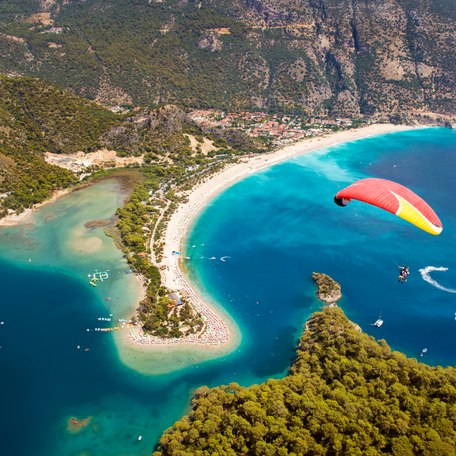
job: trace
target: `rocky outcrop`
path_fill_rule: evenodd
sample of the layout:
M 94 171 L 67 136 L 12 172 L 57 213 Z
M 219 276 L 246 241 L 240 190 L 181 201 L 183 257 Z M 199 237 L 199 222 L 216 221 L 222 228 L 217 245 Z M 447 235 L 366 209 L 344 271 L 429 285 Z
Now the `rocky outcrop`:
M 317 296 L 319 300 L 330 306 L 334 306 L 342 297 L 341 288 L 340 284 L 327 275 L 322 273 L 312 272 L 312 278 L 317 285 Z
M 221 51 L 223 44 L 219 38 L 220 34 L 210 31 L 212 32 L 207 32 L 203 34 L 199 40 L 197 45 L 199 49 L 207 49 L 211 52 Z
M 293 16 L 291 12 L 287 12 L 286 7 L 282 10 L 274 5 L 270 3 L 259 0 L 246 0 L 246 7 L 256 10 L 259 14 L 263 16 L 266 21 L 282 20 L 280 21 L 288 20 Z
M 160 137 L 172 135 L 177 132 L 182 132 L 183 126 L 193 124 L 192 122 L 182 109 L 172 105 L 168 105 L 152 110 L 144 110 L 130 117 L 101 136 L 100 143 L 107 148 L 135 154 L 141 153 L 145 144 L 153 143 L 158 144 Z

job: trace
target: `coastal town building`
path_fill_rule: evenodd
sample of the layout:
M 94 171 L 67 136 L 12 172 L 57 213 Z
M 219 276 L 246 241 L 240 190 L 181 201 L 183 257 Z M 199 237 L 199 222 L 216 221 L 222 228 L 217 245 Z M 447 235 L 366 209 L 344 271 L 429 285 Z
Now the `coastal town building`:
M 207 129 L 233 129 L 241 131 L 250 137 L 262 139 L 269 146 L 275 147 L 281 146 L 309 137 L 320 136 L 330 131 L 352 128 L 354 125 L 351 119 L 346 118 L 328 119 L 276 113 L 272 114 L 260 111 L 254 112 L 243 112 L 237 113 L 206 109 L 207 110 L 195 110 L 190 113 L 190 117 L 200 126 Z

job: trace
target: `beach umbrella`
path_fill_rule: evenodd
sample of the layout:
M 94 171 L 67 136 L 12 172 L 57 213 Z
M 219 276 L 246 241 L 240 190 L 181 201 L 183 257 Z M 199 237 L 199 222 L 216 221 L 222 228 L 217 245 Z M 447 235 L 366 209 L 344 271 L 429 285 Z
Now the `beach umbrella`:
M 377 178 L 365 178 L 357 181 L 337 193 L 334 198 L 335 203 L 341 206 L 345 206 L 353 199 L 358 200 L 373 205 L 390 212 L 423 230 L 431 234 L 436 235 L 440 234 L 443 228 L 440 220 L 434 211 L 422 198 L 406 187 L 398 183 L 389 180 Z

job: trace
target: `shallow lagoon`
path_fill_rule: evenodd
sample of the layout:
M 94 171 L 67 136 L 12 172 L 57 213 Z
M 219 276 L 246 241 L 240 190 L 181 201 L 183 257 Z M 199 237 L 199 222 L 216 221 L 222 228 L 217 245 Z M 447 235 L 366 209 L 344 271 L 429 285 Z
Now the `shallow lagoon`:
M 170 391 L 166 380 L 144 378 L 119 362 L 112 334 L 92 331 L 96 327 L 111 326 L 106 322 L 98 321 L 97 317 L 125 318 L 137 303 L 142 291 L 134 276 L 125 274 L 128 265 L 102 228 L 85 228 L 85 223 L 111 217 L 122 203 L 126 193 L 119 181 L 114 179 L 101 182 L 65 197 L 57 203 L 41 208 L 26 225 L 1 229 L 2 259 L 0 263 L 3 291 L 0 319 L 4 321 L 0 334 L 0 360 L 3 374 L 0 381 L 2 400 L 2 455 L 40 454 L 44 455 L 93 454 L 148 454 L 161 429 L 150 431 L 149 425 L 164 418 L 170 423 L 183 412 L 189 392 L 178 384 Z M 89 426 L 76 435 L 66 433 L 67 419 L 72 416 L 80 418 L 93 417 Z M 96 271 L 108 271 L 109 278 L 94 288 L 90 287 L 88 275 Z M 175 394 L 184 397 L 184 401 L 175 401 Z M 141 443 L 136 440 L 139 433 L 145 436 Z
M 326 272 L 342 283 L 343 297 L 342 308 L 366 331 L 415 357 L 423 347 L 429 348 L 422 360 L 430 363 L 455 364 L 455 295 L 438 289 L 421 279 L 417 269 L 430 265 L 449 267 L 448 272 L 434 272 L 432 276 L 448 288 L 456 288 L 456 259 L 453 255 L 455 220 L 453 170 L 456 163 L 456 132 L 443 129 L 430 129 L 369 138 L 295 159 L 244 180 L 218 197 L 201 216 L 188 240 L 191 274 L 201 287 L 229 311 L 243 331 L 241 348 L 230 356 L 157 377 L 142 375 L 121 364 L 110 333 L 85 332 L 96 325 L 98 316 L 124 317 L 141 292 L 133 276 L 124 274 L 126 263 L 100 228 L 84 229 L 85 222 L 111 217 L 125 196 L 116 180 L 106 181 L 77 192 L 37 212 L 34 225 L 0 229 L 1 254 L 0 263 L 3 291 L 0 307 L 0 325 L 1 446 L 2 454 L 11 456 L 33 454 L 38 456 L 87 455 L 149 455 L 160 434 L 185 412 L 192 390 L 201 384 L 213 385 L 235 381 L 245 385 L 262 381 L 268 376 L 283 376 L 294 356 L 296 343 L 307 315 L 318 308 L 310 275 L 312 271 Z M 332 203 L 333 194 L 352 180 L 367 176 L 387 177 L 407 185 L 429 201 L 443 221 L 445 229 L 440 237 L 431 236 L 386 213 L 359 203 L 341 209 Z M 89 426 L 77 435 L 67 434 L 66 423 L 69 416 L 93 417 Z M 96 288 L 89 287 L 87 273 L 109 269 L 110 278 Z M 398 285 L 396 263 L 408 262 L 412 272 L 408 284 Z M 370 326 L 381 311 L 385 322 L 381 329 Z M 77 350 L 77 344 L 91 351 Z

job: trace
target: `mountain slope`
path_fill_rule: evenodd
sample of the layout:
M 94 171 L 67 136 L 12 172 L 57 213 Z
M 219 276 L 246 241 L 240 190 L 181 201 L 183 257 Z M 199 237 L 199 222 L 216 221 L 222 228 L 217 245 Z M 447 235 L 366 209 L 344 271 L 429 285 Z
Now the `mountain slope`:
M 20 212 L 24 209 L 49 197 L 54 190 L 66 187 L 77 180 L 70 171 L 47 164 L 44 159 L 44 152 L 74 152 L 80 150 L 86 151 L 95 149 L 99 135 L 115 121 L 116 117 L 113 113 L 90 102 L 60 89 L 30 78 L 20 78 L 0 77 L 0 191 L 1 195 L 0 214 L 4 215 L 8 208 Z
M 116 151 L 121 155 L 145 155 L 147 161 L 181 162 L 192 153 L 186 133 L 200 136 L 202 132 L 181 109 L 174 106 L 164 106 L 154 110 L 143 109 L 119 115 L 91 101 L 39 80 L 30 78 L 0 76 L 0 218 L 10 210 L 19 212 L 49 197 L 54 190 L 66 187 L 76 182 L 78 178 L 69 171 L 45 162 L 45 153 L 70 154 L 77 152 L 92 152 L 102 148 Z M 227 141 L 212 135 L 213 140 L 226 149 L 230 148 Z M 254 142 L 245 140 L 246 147 L 251 147 Z
M 17 2 L 3 2 L 0 6 L 0 70 L 37 76 L 70 88 L 87 97 L 108 103 L 133 104 L 175 103 L 190 106 L 284 110 L 335 115 L 367 116 L 379 119 L 401 116 L 404 112 L 456 114 L 456 62 L 453 56 L 452 42 L 456 32 L 456 3 L 442 0 L 427 2 L 408 0 L 303 0 L 207 0 L 183 2 L 176 0 L 153 2 L 142 0 L 79 1 L 57 0 L 41 1 L 24 0 Z

